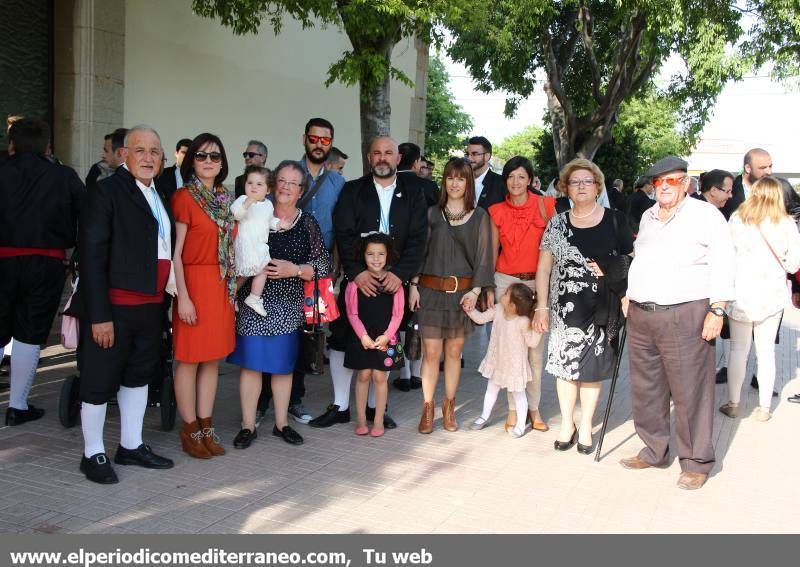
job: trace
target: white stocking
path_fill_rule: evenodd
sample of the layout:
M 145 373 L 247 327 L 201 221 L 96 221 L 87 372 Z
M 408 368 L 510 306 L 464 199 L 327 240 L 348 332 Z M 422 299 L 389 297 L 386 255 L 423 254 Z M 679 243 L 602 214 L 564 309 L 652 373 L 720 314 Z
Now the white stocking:
M 148 391 L 148 386 L 145 385 L 140 387 L 132 388 L 120 386 L 117 396 L 118 403 L 120 411 L 120 421 L 121 427 L 120 440 L 120 444 L 123 448 L 131 450 L 136 449 L 142 444 L 142 434 L 143 420 L 147 405 Z
M 14 349 L 14 353 L 11 359 L 10 376 L 10 396 L 9 407 L 21 410 L 28 410 L 27 399 L 34 380 L 39 360 L 40 350 L 40 346 L 15 341 Z
M 81 407 L 81 426 L 84 439 L 84 454 L 87 459 L 98 453 L 105 453 L 103 438 L 103 431 L 106 414 L 107 404 L 105 403 L 96 405 L 82 402 Z
M 341 412 L 349 408 L 349 400 L 351 383 L 353 371 L 344 367 L 344 352 L 331 349 L 329 357 L 329 365 L 331 373 L 334 391 L 334 404 L 338 405 Z

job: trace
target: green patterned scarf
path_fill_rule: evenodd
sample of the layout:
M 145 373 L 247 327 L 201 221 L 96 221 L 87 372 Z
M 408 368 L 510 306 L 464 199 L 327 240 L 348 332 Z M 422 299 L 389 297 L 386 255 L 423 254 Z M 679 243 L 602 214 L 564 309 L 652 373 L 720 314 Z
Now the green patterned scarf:
M 230 192 L 222 185 L 214 188 L 213 192 L 207 189 L 196 176 L 194 174 L 186 185 L 190 194 L 195 201 L 218 227 L 218 259 L 220 270 L 220 278 L 225 279 L 230 302 L 234 303 L 236 275 L 234 263 L 233 234 L 234 220 L 230 208 L 233 198 Z

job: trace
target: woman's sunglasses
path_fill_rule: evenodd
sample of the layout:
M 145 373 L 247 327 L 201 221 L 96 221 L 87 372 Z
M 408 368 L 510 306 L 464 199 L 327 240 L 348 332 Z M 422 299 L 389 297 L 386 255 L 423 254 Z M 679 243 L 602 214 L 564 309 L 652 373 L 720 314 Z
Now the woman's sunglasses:
M 212 163 L 219 163 L 222 161 L 222 157 L 221 153 L 217 152 L 209 152 L 197 151 L 193 159 L 198 162 L 203 162 L 210 158 Z

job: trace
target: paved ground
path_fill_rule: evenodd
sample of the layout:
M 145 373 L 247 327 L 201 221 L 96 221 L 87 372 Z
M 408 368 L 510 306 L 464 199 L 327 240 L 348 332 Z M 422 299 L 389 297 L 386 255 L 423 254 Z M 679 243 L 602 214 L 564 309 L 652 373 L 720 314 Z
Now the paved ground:
M 717 465 L 705 489 L 686 493 L 675 486 L 680 469 L 675 459 L 667 470 L 627 471 L 618 466 L 619 458 L 636 453 L 641 446 L 631 420 L 627 368 L 622 368 L 601 463 L 573 451 L 555 452 L 552 446 L 560 419 L 552 378 L 545 377 L 542 409 L 552 428 L 548 433 L 531 432 L 516 441 L 502 431 L 505 409 L 498 403 L 490 428 L 475 433 L 465 427 L 480 410 L 485 383 L 475 371 L 487 337 L 478 332 L 470 342 L 456 410 L 462 427 L 456 434 L 443 431 L 438 407 L 435 433 L 425 436 L 417 434 L 421 392 L 390 392 L 391 413 L 400 426 L 381 439 L 355 438 L 349 425 L 320 430 L 297 425 L 306 443 L 294 448 L 271 436 L 271 414 L 266 420 L 259 439 L 246 451 L 235 450 L 230 443 L 239 428 L 237 371 L 227 366 L 221 379 L 216 415 L 219 432 L 229 451 L 226 456 L 201 463 L 181 453 L 175 432 L 162 432 L 157 410 L 148 410 L 145 438 L 157 451 L 176 460 L 175 468 L 167 472 L 117 466 L 121 483 L 109 488 L 88 483 L 77 469 L 82 447 L 80 428 L 64 429 L 57 420 L 57 399 L 64 377 L 74 372 L 74 357 L 59 347 L 46 348 L 31 400 L 48 411 L 44 419 L 22 427 L 0 427 L 0 533 L 201 533 L 546 532 L 641 532 L 645 533 L 752 532 L 796 532 L 800 526 L 800 453 L 797 448 L 800 407 L 785 402 L 786 396 L 799 391 L 800 310 L 785 317 L 778 354 L 778 397 L 771 422 L 758 423 L 749 415 L 756 402 L 756 391 L 744 385 L 744 418 L 731 421 L 718 413 L 715 422 Z M 329 401 L 330 379 L 323 376 L 308 378 L 307 407 L 317 415 Z M 118 411 L 110 407 L 105 443 L 111 451 L 118 443 Z M 0 413 L 8 406 L 8 390 L 0 390 Z M 718 401 L 724 401 L 725 386 L 717 386 Z

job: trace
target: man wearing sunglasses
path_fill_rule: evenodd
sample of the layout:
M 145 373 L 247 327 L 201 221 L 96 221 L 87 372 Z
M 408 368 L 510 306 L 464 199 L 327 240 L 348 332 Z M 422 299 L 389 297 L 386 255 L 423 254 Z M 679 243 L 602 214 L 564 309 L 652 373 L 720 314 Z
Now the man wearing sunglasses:
M 261 167 L 265 167 L 268 155 L 268 150 L 266 145 L 262 142 L 258 140 L 250 140 L 247 145 L 242 155 L 244 159 L 245 168 L 254 165 Z M 246 176 L 243 172 L 243 174 L 235 178 L 235 194 L 237 198 L 244 195 L 244 189 Z
M 688 163 L 674 155 L 654 163 L 646 175 L 651 178 L 656 191 L 656 204 L 643 214 L 635 247 L 635 256 L 628 275 L 628 331 L 630 374 L 633 414 L 636 431 L 645 445 L 638 455 L 620 460 L 622 466 L 631 470 L 667 466 L 669 462 L 670 416 L 670 397 L 676 414 L 677 448 L 681 471 L 677 486 L 686 490 L 701 489 L 714 465 L 715 455 L 712 441 L 715 385 L 715 356 L 714 341 L 721 332 L 726 302 L 734 297 L 733 287 L 735 263 L 733 247 L 727 224 L 716 208 L 708 203 L 686 197 L 690 181 L 687 173 Z

